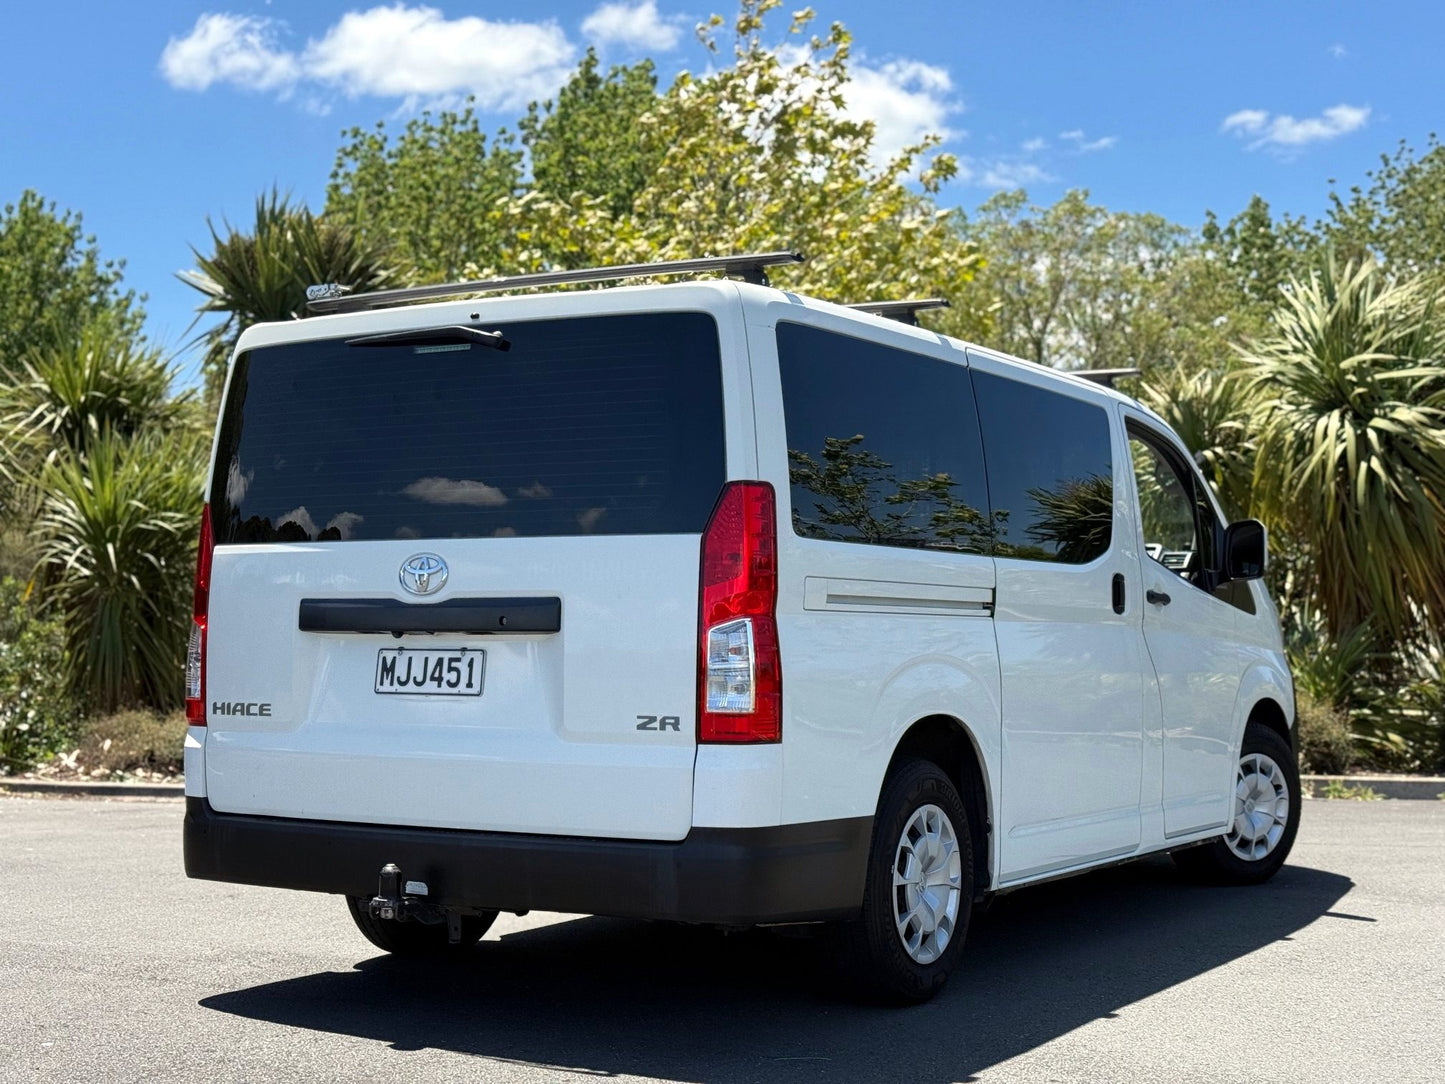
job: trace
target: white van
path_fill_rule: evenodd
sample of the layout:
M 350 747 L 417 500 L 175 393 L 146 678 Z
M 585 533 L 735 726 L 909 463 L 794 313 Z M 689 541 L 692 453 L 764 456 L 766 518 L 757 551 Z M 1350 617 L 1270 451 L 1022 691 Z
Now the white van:
M 248 329 L 231 364 L 207 492 L 188 673 L 185 858 L 189 876 L 342 894 L 363 934 L 385 951 L 442 951 L 477 941 L 499 911 L 554 910 L 735 926 L 835 921 L 844 959 L 880 997 L 919 1001 L 937 991 L 955 965 L 974 903 L 1002 890 L 1167 850 L 1192 873 L 1233 883 L 1263 881 L 1284 863 L 1300 818 L 1291 685 L 1274 607 L 1263 586 L 1265 530 L 1254 520 L 1228 526 L 1181 442 L 1156 415 L 1110 388 L 859 310 L 730 279 L 480 298 L 481 292 L 587 278 L 577 273 L 331 299 L 335 314 Z M 666 264 L 640 273 L 710 268 L 758 280 L 769 256 Z M 397 305 L 446 292 L 463 300 Z

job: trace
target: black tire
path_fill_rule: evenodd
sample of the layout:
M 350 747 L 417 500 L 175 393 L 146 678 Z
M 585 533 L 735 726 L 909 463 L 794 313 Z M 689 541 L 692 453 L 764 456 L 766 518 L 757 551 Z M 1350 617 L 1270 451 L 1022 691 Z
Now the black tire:
M 1288 857 L 1298 830 L 1301 808 L 1300 780 L 1295 754 L 1286 740 L 1276 730 L 1256 722 L 1247 724 L 1240 755 L 1241 763 L 1255 754 L 1267 757 L 1278 767 L 1286 786 L 1288 810 L 1283 830 L 1273 848 L 1260 857 L 1251 859 L 1241 856 L 1231 847 L 1228 836 L 1222 836 L 1205 844 L 1174 852 L 1172 856 L 1177 866 L 1191 878 L 1206 883 L 1225 885 L 1249 885 L 1264 882 L 1276 873 Z
M 858 917 L 840 927 L 840 961 L 858 993 L 866 999 L 896 1004 L 918 1004 L 935 996 L 954 969 L 967 934 L 973 898 L 973 860 L 969 817 L 954 785 L 939 767 L 928 761 L 912 759 L 901 763 L 884 785 L 874 823 L 862 909 Z M 895 918 L 895 901 L 906 907 L 906 890 L 894 888 L 893 874 L 905 828 L 926 805 L 939 809 L 947 818 L 955 840 L 960 891 L 956 914 L 941 952 L 929 962 L 919 962 L 906 949 Z
M 400 921 L 375 918 L 368 912 L 369 899 L 347 896 L 348 910 L 361 933 L 377 948 L 396 955 L 433 956 L 471 947 L 486 933 L 498 916 L 495 911 L 476 916 L 464 916 L 461 920 L 461 941 L 455 945 L 449 943 L 446 922 L 431 924 L 414 921 Z

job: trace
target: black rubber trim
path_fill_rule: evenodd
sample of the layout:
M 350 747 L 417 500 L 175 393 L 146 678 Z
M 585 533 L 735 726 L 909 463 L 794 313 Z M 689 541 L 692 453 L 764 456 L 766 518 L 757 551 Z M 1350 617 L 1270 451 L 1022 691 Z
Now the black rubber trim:
M 846 917 L 860 908 L 873 821 L 867 817 L 760 828 L 695 828 L 680 842 L 634 841 L 354 824 L 233 814 L 215 811 L 206 798 L 188 797 L 184 831 L 185 869 L 192 878 L 353 895 L 374 895 L 381 866 L 394 861 L 405 879 L 425 881 L 436 904 L 514 911 L 529 909 L 732 925 Z
M 301 599 L 299 607 L 298 626 L 301 631 L 311 632 L 386 634 L 411 633 L 456 633 L 479 634 L 512 633 L 556 633 L 561 627 L 561 600 L 556 597 L 514 597 L 510 598 L 455 598 L 435 603 L 409 603 L 392 599 Z

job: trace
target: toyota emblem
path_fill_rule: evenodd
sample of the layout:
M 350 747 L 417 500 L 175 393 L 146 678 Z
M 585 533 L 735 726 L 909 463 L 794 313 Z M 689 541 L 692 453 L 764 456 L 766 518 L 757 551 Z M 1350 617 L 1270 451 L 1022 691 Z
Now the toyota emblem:
M 438 591 L 447 583 L 448 567 L 440 556 L 430 553 L 421 553 L 411 557 L 404 562 L 400 571 L 400 582 L 407 591 L 417 595 L 429 595 Z

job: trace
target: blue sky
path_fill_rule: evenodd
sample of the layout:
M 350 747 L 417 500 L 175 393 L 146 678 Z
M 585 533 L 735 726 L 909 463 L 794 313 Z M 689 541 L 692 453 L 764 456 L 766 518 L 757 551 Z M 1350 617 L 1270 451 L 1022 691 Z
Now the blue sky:
M 690 28 L 723 3 L 692 6 L 694 0 L 545 0 L 536 4 L 286 2 L 68 2 L 9 5 L 0 34 L 0 198 L 10 203 L 27 187 L 82 213 L 106 256 L 126 258 L 128 284 L 149 295 L 150 334 L 178 347 L 196 300 L 173 272 L 191 266 L 189 245 L 206 242 L 206 217 L 246 222 L 256 194 L 274 183 L 319 208 L 343 128 L 403 118 L 419 106 L 474 91 L 494 124 L 513 124 L 527 100 L 555 89 L 590 42 L 612 63 L 653 56 L 663 76 L 707 65 Z M 1445 119 L 1445 80 L 1439 73 L 1445 6 L 1434 2 L 1073 3 L 816 0 L 820 21 L 842 20 L 853 30 L 857 67 L 850 108 L 876 118 L 884 143 L 939 129 L 964 165 L 964 177 L 944 191 L 946 201 L 971 209 L 999 187 L 1023 184 L 1041 202 L 1081 186 L 1111 208 L 1154 211 L 1195 226 L 1209 207 L 1227 218 L 1257 192 L 1278 208 L 1315 217 L 1325 209 L 1329 177 L 1352 185 L 1403 137 L 1418 147 Z

